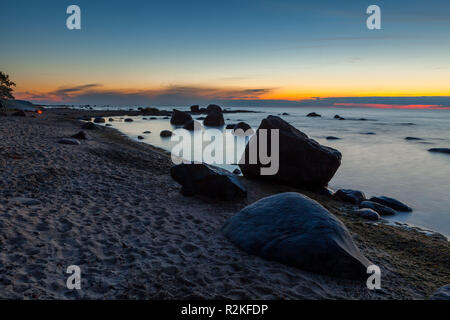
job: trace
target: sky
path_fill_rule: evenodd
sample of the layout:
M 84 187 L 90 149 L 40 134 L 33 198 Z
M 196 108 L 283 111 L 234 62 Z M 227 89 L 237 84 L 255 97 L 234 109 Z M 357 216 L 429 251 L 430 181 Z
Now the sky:
M 185 1 L 136 1 L 78 1 L 74 0 L 32 1 L 1 1 L 0 7 L 2 40 L 0 44 L 0 70 L 6 72 L 17 83 L 15 97 L 39 103 L 121 105 L 177 105 L 202 104 L 219 101 L 233 105 L 249 103 L 264 105 L 320 105 L 337 103 L 373 107 L 423 107 L 427 108 L 450 107 L 450 0 L 331 1 L 271 0 Z M 370 30 L 366 27 L 367 7 L 373 3 L 381 8 L 381 30 Z M 74 4 L 81 8 L 81 30 L 67 30 L 67 7 Z M 411 99 L 418 96 L 435 97 Z

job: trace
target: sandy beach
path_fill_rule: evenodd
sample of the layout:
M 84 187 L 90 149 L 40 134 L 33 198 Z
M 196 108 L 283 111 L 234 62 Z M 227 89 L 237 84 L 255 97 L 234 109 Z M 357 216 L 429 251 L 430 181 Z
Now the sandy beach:
M 146 144 L 133 141 L 112 128 L 100 127 L 96 130 L 85 130 L 89 137 L 78 145 L 59 145 L 59 139 L 70 137 L 81 130 L 81 117 L 136 115 L 140 112 L 46 109 L 42 115 L 27 112 L 27 117 L 0 116 L 0 272 L 0 298 L 5 299 L 317 299 L 426 299 L 439 287 L 450 283 L 450 247 L 446 237 L 424 234 L 414 229 L 364 221 L 351 215 L 352 206 L 325 196 L 297 189 L 258 182 L 241 177 L 241 181 L 248 191 L 248 199 L 232 202 L 218 201 L 198 196 L 185 198 L 180 192 L 180 186 L 170 176 L 171 159 L 166 152 Z M 365 283 L 322 276 L 250 255 L 240 250 L 225 238 L 221 230 L 226 220 L 247 205 L 263 197 L 285 191 L 300 192 L 318 201 L 346 225 L 359 249 L 382 269 L 382 290 L 369 291 Z M 66 286 L 66 268 L 70 265 L 79 265 L 82 275 L 82 290 L 69 290 Z

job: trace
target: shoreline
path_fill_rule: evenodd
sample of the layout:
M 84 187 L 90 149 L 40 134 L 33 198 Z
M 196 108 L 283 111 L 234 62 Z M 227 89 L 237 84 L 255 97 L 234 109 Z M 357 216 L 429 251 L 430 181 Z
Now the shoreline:
M 442 238 L 383 224 L 366 222 L 349 214 L 351 206 L 339 201 L 303 190 L 240 178 L 249 192 L 247 200 L 237 203 L 218 202 L 200 197 L 186 198 L 180 194 L 179 187 L 169 176 L 171 161 L 167 151 L 147 144 L 134 141 L 113 128 L 102 127 L 98 130 L 85 130 L 92 137 L 78 146 L 59 145 L 56 140 L 74 134 L 81 130 L 79 118 L 85 115 L 102 116 L 142 115 L 139 111 L 107 111 L 51 108 L 33 118 L 1 117 L 3 134 L 11 138 L 11 143 L 3 142 L 1 160 L 4 167 L 2 178 L 5 184 L 0 200 L 1 210 L 9 215 L 0 219 L 0 227 L 10 238 L 1 239 L 6 251 L 0 261 L 0 266 L 12 266 L 14 272 L 1 276 L 0 285 L 1 298 L 15 298 L 22 290 L 24 297 L 57 298 L 154 298 L 259 299 L 277 298 L 290 299 L 348 298 L 353 299 L 426 299 L 437 288 L 450 282 L 449 243 Z M 249 255 L 237 249 L 221 235 L 221 227 L 226 219 L 248 204 L 268 195 L 286 191 L 300 192 L 316 200 L 338 217 L 351 232 L 360 250 L 372 261 L 381 267 L 383 276 L 382 291 L 372 292 L 359 283 L 314 274 Z M 60 285 L 64 280 L 63 269 L 69 258 L 77 260 L 82 269 L 87 268 L 87 287 L 79 296 Z M 40 200 L 38 207 L 11 204 L 11 198 L 25 196 Z M 47 248 L 33 255 L 17 253 L 25 245 L 25 253 L 35 248 Z M 32 274 L 31 284 L 20 277 Z M 7 239 L 21 239 L 15 245 Z M 250 274 L 247 284 L 242 278 Z M 143 278 L 149 283 L 139 285 Z M 96 261 L 98 266 L 91 265 L 89 261 Z M 45 266 L 44 272 L 35 265 Z

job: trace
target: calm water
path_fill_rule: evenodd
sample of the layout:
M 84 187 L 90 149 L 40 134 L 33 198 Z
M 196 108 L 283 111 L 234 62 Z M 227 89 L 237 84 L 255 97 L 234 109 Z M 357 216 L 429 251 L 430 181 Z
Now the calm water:
M 223 114 L 227 124 L 245 121 L 256 129 L 262 118 L 286 112 L 290 115 L 280 117 L 322 144 L 338 149 L 342 154 L 342 164 L 329 184 L 332 189 L 352 188 L 364 191 L 367 197 L 385 195 L 391 196 L 405 202 L 415 210 L 411 213 L 399 213 L 390 219 L 438 231 L 448 236 L 450 235 L 450 155 L 427 152 L 428 148 L 437 147 L 450 148 L 450 110 L 396 110 L 341 108 L 245 108 L 263 113 L 249 113 Z M 170 150 L 175 143 L 168 138 L 160 138 L 159 133 L 162 129 L 175 130 L 171 124 L 160 117 L 156 120 L 148 120 L 150 117 L 135 117 L 133 123 L 111 122 L 112 126 L 135 139 L 140 135 L 146 137 L 141 141 Z M 309 118 L 304 115 L 313 111 L 320 113 L 323 118 Z M 348 120 L 342 121 L 333 119 L 336 113 Z M 408 136 L 420 138 L 424 140 L 405 141 Z M 336 136 L 341 140 L 326 140 L 326 136 Z M 231 170 L 238 166 L 226 165 L 222 166 Z M 152 134 L 141 134 L 149 129 Z M 360 121 L 359 118 L 366 118 L 368 121 Z M 177 108 L 182 111 L 188 108 Z

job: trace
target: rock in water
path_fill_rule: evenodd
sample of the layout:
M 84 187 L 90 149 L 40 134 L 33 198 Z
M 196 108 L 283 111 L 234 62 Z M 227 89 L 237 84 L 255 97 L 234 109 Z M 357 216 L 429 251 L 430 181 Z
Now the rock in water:
M 131 118 L 127 118 L 123 121 L 126 122 L 132 122 L 135 121 Z
M 354 215 L 355 214 L 362 218 L 375 221 L 380 220 L 380 216 L 377 212 L 372 209 L 366 208 L 362 208 L 364 209 L 361 209 L 354 211 Z
M 20 110 L 15 112 L 11 115 L 14 116 L 26 117 L 26 113 L 22 110 Z
M 100 117 L 94 119 L 94 123 L 105 123 L 106 121 L 104 118 Z
M 375 211 L 380 215 L 384 216 L 385 215 L 395 215 L 396 212 L 391 208 L 375 202 L 369 201 L 362 201 L 359 205 L 360 208 L 367 208 L 371 209 Z
M 202 125 L 201 124 L 201 123 L 195 120 L 190 120 L 184 124 L 183 128 L 190 131 L 196 131 L 201 130 Z
M 225 124 L 223 116 L 221 112 L 218 112 L 213 110 L 213 111 L 208 112 L 208 114 L 205 119 L 203 123 L 206 126 L 221 126 Z
M 412 211 L 412 208 L 411 208 L 405 204 L 393 198 L 388 197 L 384 196 L 379 196 L 381 197 L 374 197 L 370 198 L 370 201 L 378 203 L 391 208 L 398 211 L 403 211 L 408 212 Z
M 194 113 L 198 113 L 200 112 L 199 105 L 194 105 L 190 107 L 191 112 Z
M 95 124 L 91 122 L 86 122 L 88 123 L 83 124 L 82 129 L 91 130 L 98 129 L 98 128 Z
M 262 121 L 256 133 L 250 140 L 245 149 L 245 151 L 239 165 L 244 175 L 251 178 L 259 178 L 295 186 L 300 186 L 314 188 L 319 188 L 327 185 L 341 164 L 341 153 L 335 149 L 320 145 L 320 144 L 292 126 L 288 123 L 279 117 L 270 115 Z M 274 175 L 261 175 L 261 168 L 270 166 L 268 165 L 263 165 L 259 158 L 256 164 L 249 164 L 249 151 L 252 140 L 257 138 L 260 134 L 261 129 L 267 129 L 267 137 L 269 154 L 271 154 L 270 130 L 275 129 L 279 129 L 279 171 Z
M 228 220 L 223 229 L 226 237 L 237 246 L 248 253 L 260 256 L 265 259 L 273 260 L 308 271 L 332 276 L 353 279 L 367 279 L 366 269 L 371 263 L 362 255 L 354 243 L 349 232 L 343 223 L 317 202 L 299 193 L 287 192 L 264 198 L 246 207 Z
M 432 300 L 450 300 L 450 284 L 448 284 L 446 285 L 441 287 L 433 293 L 433 295 L 429 298 Z
M 312 113 L 307 114 L 307 117 L 321 117 L 321 115 L 314 112 L 310 112 Z
M 366 198 L 364 194 L 364 193 L 358 190 L 344 189 L 339 189 L 334 195 L 334 197 L 341 200 L 345 202 L 349 202 L 354 204 L 358 204 L 367 199 Z
M 184 124 L 192 119 L 191 115 L 185 112 L 180 111 L 175 109 L 173 109 L 172 117 L 170 121 L 171 124 L 176 125 L 184 125 Z
M 168 137 L 172 136 L 172 132 L 169 130 L 163 130 L 160 132 L 160 136 L 163 137 Z
M 242 186 L 237 177 L 226 170 L 201 163 L 202 164 L 182 164 L 171 167 L 170 173 L 173 179 L 182 185 L 182 194 L 190 196 L 199 194 L 214 198 L 219 198 L 225 200 L 229 200 L 246 197 L 247 193 L 246 189 Z
M 219 106 L 214 104 L 210 104 L 206 109 L 206 113 L 214 112 L 221 113 L 222 113 L 222 108 Z
M 69 138 L 63 138 L 59 140 L 58 143 L 62 144 L 71 145 L 80 145 L 81 143 L 77 139 Z
M 427 151 L 431 152 L 440 153 L 450 154 L 450 148 L 432 148 Z

